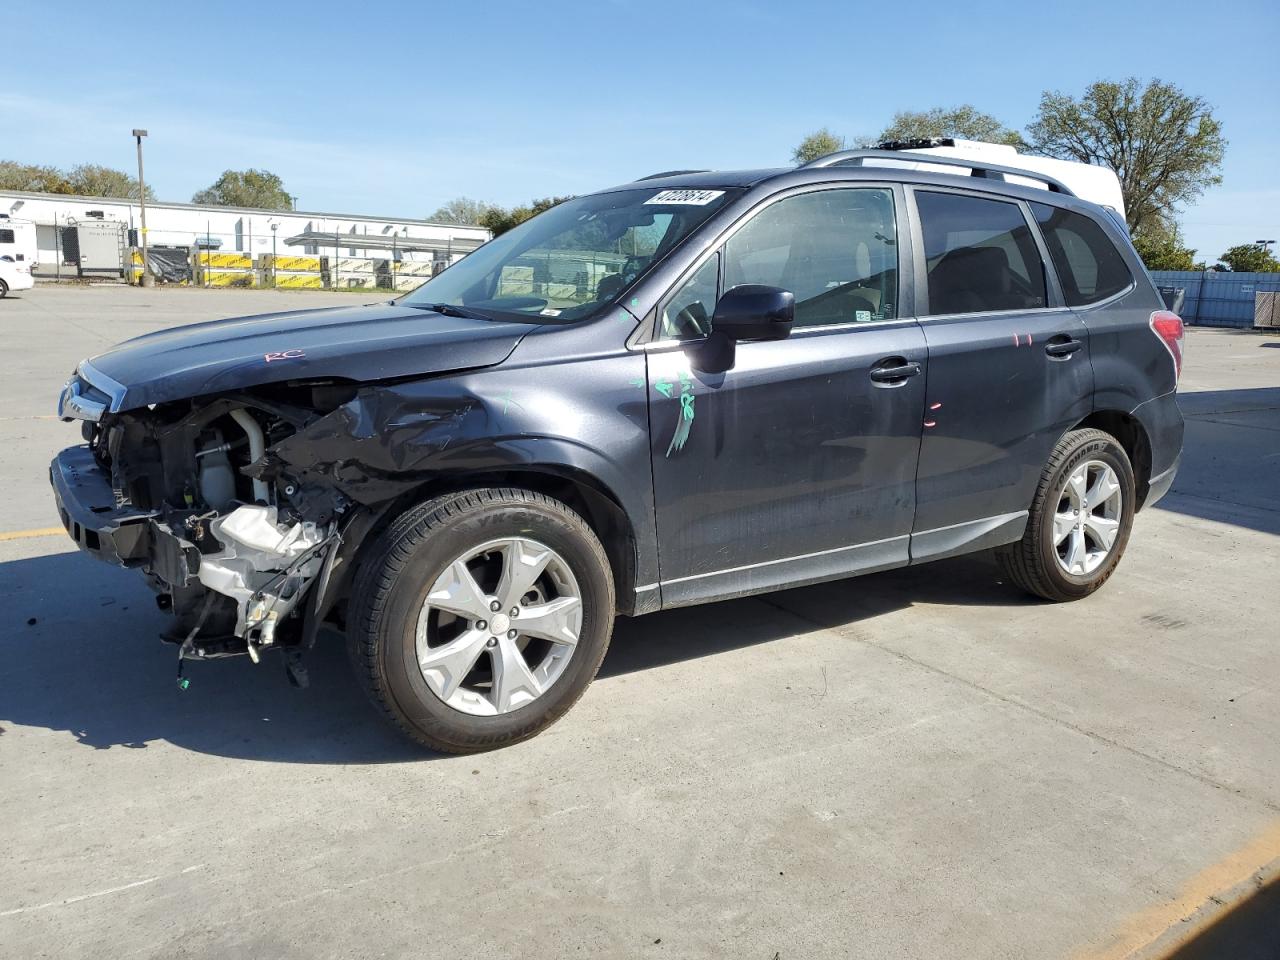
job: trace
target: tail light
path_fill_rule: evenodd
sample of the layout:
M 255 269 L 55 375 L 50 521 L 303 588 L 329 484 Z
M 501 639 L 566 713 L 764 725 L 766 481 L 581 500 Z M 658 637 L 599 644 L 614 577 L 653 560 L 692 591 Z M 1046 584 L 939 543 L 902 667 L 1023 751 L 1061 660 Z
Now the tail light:
M 1166 310 L 1152 312 L 1149 319 L 1149 326 L 1169 352 L 1173 360 L 1175 369 L 1175 379 L 1180 378 L 1183 360 L 1184 332 L 1183 322 L 1178 315 Z

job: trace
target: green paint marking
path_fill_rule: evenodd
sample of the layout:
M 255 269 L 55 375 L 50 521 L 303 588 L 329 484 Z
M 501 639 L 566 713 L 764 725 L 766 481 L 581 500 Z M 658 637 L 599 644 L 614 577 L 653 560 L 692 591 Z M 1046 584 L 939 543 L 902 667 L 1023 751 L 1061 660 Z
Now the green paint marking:
M 639 306 L 639 297 L 633 297 L 630 302 L 631 306 Z
M 654 384 L 654 389 L 667 398 L 672 398 L 674 395 L 674 386 L 671 382 L 664 379 L 659 379 Z
M 641 389 L 645 386 L 645 382 L 643 378 L 636 377 L 628 381 L 630 385 Z
M 686 372 L 678 372 L 681 388 L 679 399 L 681 408 L 675 431 L 665 456 L 670 457 L 672 453 L 683 449 L 690 435 L 692 423 L 695 418 L 695 398 L 692 379 Z

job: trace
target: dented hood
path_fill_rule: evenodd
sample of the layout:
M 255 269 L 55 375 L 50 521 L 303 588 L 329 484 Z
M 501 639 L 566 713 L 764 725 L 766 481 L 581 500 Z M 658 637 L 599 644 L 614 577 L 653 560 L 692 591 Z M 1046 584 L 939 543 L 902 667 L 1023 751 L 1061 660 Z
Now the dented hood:
M 83 364 L 81 373 L 94 385 L 111 395 L 113 411 L 290 380 L 324 378 L 369 381 L 490 366 L 502 362 L 534 325 L 447 316 L 428 310 L 387 303 L 370 305 L 276 313 L 193 324 L 152 333 L 125 342 Z

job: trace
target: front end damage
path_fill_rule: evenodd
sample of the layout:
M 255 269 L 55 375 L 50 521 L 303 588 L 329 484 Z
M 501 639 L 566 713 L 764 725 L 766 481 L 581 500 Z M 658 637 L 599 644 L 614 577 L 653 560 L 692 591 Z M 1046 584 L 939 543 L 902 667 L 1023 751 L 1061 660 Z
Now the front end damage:
M 51 463 L 51 480 L 62 523 L 81 548 L 106 561 L 142 570 L 155 592 L 158 605 L 173 617 L 161 637 L 179 646 L 179 675 L 182 660 L 247 655 L 257 662 L 264 651 L 277 648 L 289 653 L 290 676 L 298 683 L 306 679 L 296 656 L 313 642 L 318 621 L 326 609 L 326 590 L 342 540 L 341 531 L 354 515 L 353 502 L 318 475 L 302 477 L 268 452 L 352 398 L 356 388 L 339 383 L 279 384 L 244 393 L 166 403 L 124 412 L 111 412 L 111 402 L 80 371 L 65 390 L 58 410 L 64 420 L 81 420 L 85 445 L 66 449 Z

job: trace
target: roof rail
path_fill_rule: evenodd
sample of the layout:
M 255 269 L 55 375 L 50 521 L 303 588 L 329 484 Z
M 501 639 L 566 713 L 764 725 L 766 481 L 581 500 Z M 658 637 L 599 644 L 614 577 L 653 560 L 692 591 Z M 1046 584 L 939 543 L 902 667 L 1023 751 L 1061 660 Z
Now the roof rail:
M 1056 178 L 1036 171 L 988 163 L 982 160 L 929 154 L 913 151 L 909 152 L 873 149 L 855 149 L 834 152 L 804 164 L 800 169 L 821 168 L 836 166 L 863 166 L 865 160 L 888 160 L 900 162 L 915 162 L 953 166 L 970 169 L 970 176 L 1003 180 L 1009 175 L 1031 179 L 1044 183 L 1049 190 L 1068 196 L 1075 196 L 1074 192 Z
M 638 178 L 635 182 L 639 182 L 673 176 L 700 173 L 711 171 L 704 169 L 682 169 L 680 170 L 673 170 L 665 171 Z

